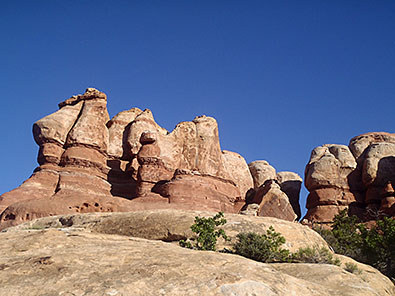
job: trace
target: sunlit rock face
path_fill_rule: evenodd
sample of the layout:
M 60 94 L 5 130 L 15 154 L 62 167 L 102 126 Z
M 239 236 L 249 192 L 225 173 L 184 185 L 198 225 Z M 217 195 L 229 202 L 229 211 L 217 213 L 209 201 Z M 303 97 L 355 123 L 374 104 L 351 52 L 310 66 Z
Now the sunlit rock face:
M 264 184 L 265 179 L 277 178 L 275 170 L 268 178 L 261 176 L 262 172 L 247 163 L 239 153 L 221 150 L 217 122 L 213 117 L 199 116 L 193 120 L 179 123 L 171 133 L 157 124 L 151 111 L 134 108 L 119 113 L 110 119 L 107 109 L 107 95 L 93 88 L 88 88 L 84 94 L 74 96 L 60 103 L 59 110 L 37 121 L 33 126 L 33 136 L 39 146 L 38 161 L 39 165 L 34 171 L 33 175 L 19 187 L 2 195 L 0 199 L 0 229 L 39 217 L 79 212 L 106 212 L 166 208 L 218 211 L 237 213 L 246 205 L 246 195 Z M 281 203 L 276 203 L 264 201 L 259 207 L 259 215 L 266 213 L 278 213 L 270 215 L 280 218 L 295 219 L 296 215 L 288 210 L 298 211 L 299 190 L 294 188 L 282 189 L 280 183 Z M 288 209 L 285 215 L 281 214 L 284 206 Z M 270 210 L 264 204 L 270 205 Z
M 301 216 L 299 201 L 299 197 L 302 180 L 300 176 L 292 172 L 276 172 L 275 168 L 266 161 L 264 160 L 258 160 L 252 162 L 248 165 L 253 179 L 253 183 L 254 187 L 247 192 L 246 197 L 246 202 L 241 210 L 241 214 L 256 216 L 263 216 L 274 217 L 290 221 L 298 220 Z
M 305 185 L 310 193 L 307 199 L 307 206 L 308 211 L 305 218 L 310 221 L 328 223 L 341 209 L 347 209 L 350 215 L 355 214 L 363 220 L 377 219 L 383 216 L 394 216 L 395 206 L 394 195 L 392 185 L 395 181 L 395 134 L 380 132 L 361 134 L 351 139 L 348 147 L 343 145 L 325 145 L 318 147 L 313 150 L 305 171 Z
M 95 213 L 62 215 L 54 217 L 47 217 L 27 222 L 0 232 L 0 265 L 2 269 L 0 273 L 0 295 L 170 295 L 174 296 L 195 295 L 213 296 L 224 295 L 315 296 L 351 295 L 356 296 L 395 296 L 395 287 L 391 280 L 372 267 L 358 262 L 345 256 L 333 254 L 333 257 L 341 262 L 341 266 L 330 264 L 292 263 L 262 263 L 244 257 L 222 252 L 205 252 L 179 247 L 178 240 L 183 239 L 193 239 L 195 235 L 190 228 L 196 216 L 203 217 L 213 217 L 213 212 L 175 210 L 167 209 L 120 213 Z M 254 232 L 258 234 L 265 234 L 271 226 L 286 239 L 281 247 L 295 253 L 300 248 L 324 248 L 331 253 L 325 240 L 316 232 L 301 224 L 268 217 L 253 217 L 226 213 L 227 224 L 221 226 L 231 241 L 217 240 L 217 250 L 232 250 L 232 245 L 240 232 Z M 352 273 L 345 270 L 344 265 L 352 263 L 359 272 Z

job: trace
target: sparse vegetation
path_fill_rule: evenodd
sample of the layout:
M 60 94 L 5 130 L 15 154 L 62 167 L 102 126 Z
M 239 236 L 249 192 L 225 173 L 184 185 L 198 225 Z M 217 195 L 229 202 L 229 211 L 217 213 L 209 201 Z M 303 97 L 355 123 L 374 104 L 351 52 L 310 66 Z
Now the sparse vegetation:
M 368 228 L 362 223 L 359 222 L 356 216 L 348 217 L 346 210 L 340 212 L 334 218 L 331 230 L 326 230 L 319 228 L 314 228 L 328 243 L 334 250 L 337 253 L 351 257 L 356 260 L 370 265 L 376 268 L 395 281 L 395 219 L 386 217 L 381 220 L 377 220 L 375 226 Z
M 223 212 L 220 212 L 213 217 L 208 218 L 202 217 L 195 217 L 195 222 L 191 227 L 192 231 L 197 234 L 197 239 L 193 242 L 189 240 L 186 241 L 184 240 L 179 241 L 180 246 L 192 249 L 203 250 L 216 251 L 216 247 L 217 239 L 221 237 L 228 241 L 228 238 L 224 230 L 217 227 L 223 225 L 227 222 L 224 216 Z
M 282 246 L 285 242 L 285 238 L 280 233 L 276 232 L 274 228 L 271 225 L 265 234 L 258 234 L 250 232 L 248 233 L 241 233 L 237 235 L 237 241 L 234 245 L 234 252 L 239 255 L 258 261 L 267 263 L 274 262 L 314 263 L 340 265 L 340 259 L 334 259 L 333 254 L 326 247 L 318 248 L 319 247 L 313 248 L 308 247 L 306 248 L 300 248 L 296 253 L 290 253 L 288 249 L 283 249 Z
M 326 264 L 332 264 L 340 266 L 340 260 L 334 257 L 330 250 L 324 247 L 321 248 L 315 247 L 300 248 L 297 252 L 292 253 L 282 247 L 286 241 L 284 237 L 279 233 L 275 231 L 274 227 L 270 226 L 263 235 L 252 232 L 244 233 L 239 233 L 236 237 L 237 241 L 233 245 L 233 253 L 261 262 L 271 263 L 276 262 L 311 263 Z M 220 212 L 213 217 L 206 218 L 204 217 L 195 217 L 195 223 L 191 226 L 191 230 L 198 236 L 193 240 L 183 240 L 179 241 L 180 246 L 192 249 L 201 250 L 207 250 L 216 251 L 216 247 L 217 239 L 221 237 L 226 240 L 230 240 L 224 230 L 218 227 L 225 224 L 227 222 L 222 212 Z M 339 231 L 334 233 L 328 232 L 334 240 L 338 234 L 344 237 L 351 236 L 352 228 L 342 229 L 342 225 L 344 217 L 339 218 Z M 346 266 L 346 270 L 354 273 L 357 269 L 351 265 Z
M 304 248 L 301 248 L 296 252 L 291 255 L 291 261 L 294 262 L 312 263 L 325 264 L 331 264 L 335 265 L 340 266 L 340 261 L 337 257 L 336 260 L 333 255 L 327 248 L 323 247 L 320 248 L 316 247 L 314 248 L 308 247 Z
M 46 228 L 42 225 L 38 225 L 34 224 L 29 227 L 25 229 L 32 230 L 41 230 Z
M 359 269 L 355 263 L 354 263 L 349 262 L 345 263 L 345 270 L 351 273 L 356 274 L 361 274 L 362 272 L 363 271 Z
M 236 254 L 258 261 L 263 262 L 286 262 L 289 258 L 289 251 L 280 247 L 285 243 L 285 238 L 281 234 L 276 232 L 271 225 L 265 234 L 257 234 L 252 232 L 246 233 L 239 233 L 237 236 L 237 241 L 234 245 L 234 249 Z

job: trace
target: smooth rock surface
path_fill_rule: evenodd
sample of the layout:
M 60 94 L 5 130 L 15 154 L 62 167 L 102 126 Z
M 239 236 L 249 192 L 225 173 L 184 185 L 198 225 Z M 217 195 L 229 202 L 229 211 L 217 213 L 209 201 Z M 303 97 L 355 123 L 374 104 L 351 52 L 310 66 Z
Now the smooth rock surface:
M 246 194 L 248 190 L 254 187 L 253 179 L 248 166 L 244 158 L 239 154 L 231 151 L 223 150 L 222 152 L 222 156 L 224 160 L 224 164 L 225 168 L 229 175 L 231 180 L 236 184 L 240 191 L 241 196 L 244 200 Z
M 35 229 L 22 230 L 21 227 L 0 234 L 0 247 L 2 251 L 0 258 L 0 295 L 152 295 L 299 295 L 307 296 L 346 295 L 386 296 L 394 295 L 394 287 L 390 280 L 371 267 L 357 263 L 358 268 L 362 270 L 362 274 L 352 274 L 337 266 L 322 264 L 268 264 L 256 262 L 236 255 L 214 252 L 189 250 L 169 243 L 113 234 L 95 233 L 83 228 L 67 227 L 68 220 L 64 216 L 62 228 L 38 229 L 37 224 Z M 355 262 L 350 258 L 341 258 L 343 262 Z M 89 215 L 115 215 L 102 213 Z M 82 217 L 80 226 L 85 224 Z
M 107 234 L 116 234 L 170 242 L 196 237 L 189 227 L 194 223 L 195 216 L 206 217 L 213 217 L 216 212 L 181 210 L 162 209 L 164 210 L 150 210 L 122 213 L 98 213 L 72 214 L 52 217 L 48 217 L 26 222 L 18 226 L 6 229 L 7 232 L 18 231 L 22 229 L 29 229 L 64 228 L 70 227 L 74 229 L 79 229 L 83 228 L 89 231 Z M 225 213 L 225 217 L 228 222 L 222 227 L 231 239 L 231 242 L 219 241 L 218 250 L 224 247 L 231 248 L 237 234 L 241 232 L 255 232 L 261 234 L 265 233 L 270 226 L 274 226 L 275 230 L 283 235 L 286 240 L 284 247 L 293 252 L 302 247 L 327 247 L 327 244 L 318 233 L 303 225 L 271 217 L 254 217 L 242 215 Z
M 270 165 L 267 161 L 263 160 L 258 160 L 252 162 L 248 164 L 252 177 L 253 177 L 254 187 L 256 189 L 265 183 L 267 180 L 276 179 L 276 172 L 275 168 Z

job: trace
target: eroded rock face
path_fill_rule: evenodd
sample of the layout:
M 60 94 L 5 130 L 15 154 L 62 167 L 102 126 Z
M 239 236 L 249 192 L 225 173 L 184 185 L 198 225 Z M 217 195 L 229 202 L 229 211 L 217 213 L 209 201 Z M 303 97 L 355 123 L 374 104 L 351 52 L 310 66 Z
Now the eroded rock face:
M 236 185 L 231 181 L 212 176 L 206 174 L 202 174 L 196 171 L 177 170 L 171 180 L 162 184 L 158 184 L 155 191 L 168 198 L 170 204 L 182 204 L 191 206 L 198 205 L 202 209 L 237 213 L 244 202 L 240 196 L 240 192 Z
M 290 221 L 295 221 L 297 217 L 292 207 L 288 197 L 281 189 L 281 188 L 277 181 L 273 180 L 267 180 L 263 185 L 259 187 L 256 193 L 254 198 L 253 203 L 260 204 L 257 212 L 257 216 L 263 216 L 274 217 Z
M 367 148 L 372 144 L 385 142 L 387 143 L 391 143 L 395 144 L 395 134 L 384 132 L 373 132 L 371 133 L 366 133 L 355 137 L 350 140 L 349 147 L 354 156 L 358 161 L 362 155 L 363 158 L 363 155 Z
M 234 152 L 221 150 L 218 133 L 218 125 L 214 118 L 206 116 L 198 116 L 194 120 L 179 123 L 173 131 L 169 132 L 157 124 L 151 111 L 134 108 L 119 113 L 110 120 L 107 108 L 107 95 L 93 88 L 88 88 L 84 94 L 72 97 L 59 104 L 59 110 L 37 121 L 33 126 L 34 139 L 39 146 L 38 162 L 39 166 L 31 177 L 19 187 L 2 195 L 0 199 L 0 229 L 34 218 L 78 212 L 97 212 L 130 211 L 167 208 L 222 211 L 237 214 L 243 206 L 248 207 L 247 196 L 251 199 L 266 180 L 275 180 L 280 179 L 281 199 L 269 194 L 259 206 L 259 216 L 270 212 L 272 216 L 289 220 L 292 215 L 287 212 L 291 204 L 296 212 L 300 211 L 298 203 L 299 193 L 297 185 L 289 186 L 290 182 L 297 183 L 296 177 L 284 174 L 277 177 L 275 169 L 265 161 L 256 161 L 248 165 L 242 156 Z
M 299 201 L 299 197 L 302 180 L 296 173 L 290 172 L 280 172 L 276 175 L 276 171 L 267 161 L 262 160 L 258 161 L 254 161 L 248 165 L 254 182 L 254 189 L 250 189 L 246 194 L 246 202 L 240 212 L 245 215 L 260 216 L 268 216 L 293 221 L 300 218 L 301 215 Z
M 275 168 L 270 165 L 267 161 L 263 160 L 257 160 L 259 161 L 254 161 L 252 162 L 248 165 L 253 178 L 254 186 L 254 188 L 257 188 L 264 184 L 267 180 L 272 180 L 276 179 L 276 172 Z
M 332 145 L 324 145 L 316 148 L 312 151 L 310 160 L 306 167 L 305 174 L 305 186 L 310 192 L 308 197 L 306 206 L 308 210 L 305 218 L 311 221 L 317 219 L 321 222 L 330 222 L 333 218 L 333 212 L 337 212 L 353 203 L 364 203 L 356 191 L 361 185 L 350 182 L 353 173 L 357 166 L 356 161 L 348 147 L 344 145 L 330 144 Z M 339 210 L 329 210 L 334 208 Z
M 2 195 L 0 199 L 0 229 L 35 218 L 58 214 L 65 214 L 77 212 L 96 212 L 129 211 L 166 208 L 224 211 L 237 214 L 244 205 L 247 193 L 263 184 L 266 179 L 277 179 L 275 169 L 264 161 L 253 162 L 249 167 L 243 157 L 235 152 L 221 150 L 218 133 L 218 125 L 214 118 L 206 116 L 198 116 L 192 121 L 179 123 L 171 133 L 156 123 L 151 111 L 134 108 L 119 113 L 110 120 L 107 109 L 107 95 L 95 89 L 89 87 L 84 94 L 72 97 L 59 104 L 59 110 L 37 121 L 33 126 L 34 139 L 39 146 L 38 160 L 39 166 L 31 177 L 19 187 Z M 284 189 L 295 209 L 299 193 L 294 189 Z
M 305 176 L 305 184 L 310 193 L 307 200 L 308 211 L 305 217 L 307 220 L 321 222 L 330 222 L 340 209 L 348 209 L 350 214 L 355 214 L 364 220 L 376 219 L 382 214 L 392 216 L 392 198 L 383 191 L 387 185 L 395 183 L 395 135 L 388 133 L 379 132 L 360 135 L 350 140 L 349 147 L 342 145 L 326 145 L 315 148 L 312 153 L 310 160 L 306 167 Z
M 108 156 L 116 159 L 129 160 L 131 156 L 128 152 L 128 135 L 130 130 L 130 126 L 135 120 L 137 116 L 144 112 L 138 108 L 133 108 L 127 111 L 123 111 L 114 116 L 107 124 L 108 129 L 109 133 L 109 139 Z
M 254 187 L 253 179 L 248 166 L 244 158 L 239 154 L 234 152 L 223 150 L 222 154 L 224 162 L 225 170 L 229 175 L 231 180 L 235 182 L 240 191 L 241 197 L 244 199 L 248 190 Z

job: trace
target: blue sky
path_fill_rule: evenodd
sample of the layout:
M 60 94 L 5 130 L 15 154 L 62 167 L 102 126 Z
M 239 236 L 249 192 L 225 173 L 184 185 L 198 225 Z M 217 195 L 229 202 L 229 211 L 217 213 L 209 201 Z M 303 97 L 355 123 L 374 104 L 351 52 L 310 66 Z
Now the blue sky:
M 249 162 L 264 158 L 279 171 L 286 170 L 294 171 L 303 176 L 305 166 L 314 147 L 327 143 L 347 144 L 351 137 L 370 131 L 383 131 L 394 132 L 395 102 L 395 1 L 389 1 L 175 1 L 4 1 L 0 2 L 0 50 L 1 130 L 0 160 L 2 165 L 0 187 L 0 193 L 13 189 L 30 176 L 36 165 L 37 148 L 30 129 L 35 121 L 57 110 L 57 103 L 90 87 L 95 87 L 107 93 L 110 116 L 132 107 L 151 108 L 158 123 L 171 131 L 179 121 L 191 120 L 197 115 L 213 116 L 218 120 L 222 149 L 239 152 Z M 303 209 L 307 193 L 304 189 L 300 195 Z

